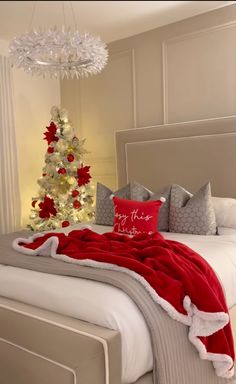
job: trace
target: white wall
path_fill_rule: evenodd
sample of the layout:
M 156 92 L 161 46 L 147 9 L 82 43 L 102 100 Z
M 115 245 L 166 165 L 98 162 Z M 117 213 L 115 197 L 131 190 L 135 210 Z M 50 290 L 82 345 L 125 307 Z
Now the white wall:
M 37 179 L 41 176 L 44 163 L 44 157 L 48 143 L 42 138 L 50 119 L 50 110 L 53 105 L 60 105 L 60 85 L 58 80 L 46 80 L 39 77 L 32 77 L 21 70 L 13 68 L 13 79 L 15 98 L 15 110 L 16 132 L 19 170 L 20 190 L 21 198 L 22 220 L 22 226 L 25 227 L 28 223 L 32 197 L 37 194 L 38 188 Z M 7 55 L 8 51 L 8 42 L 0 39 L 0 54 Z

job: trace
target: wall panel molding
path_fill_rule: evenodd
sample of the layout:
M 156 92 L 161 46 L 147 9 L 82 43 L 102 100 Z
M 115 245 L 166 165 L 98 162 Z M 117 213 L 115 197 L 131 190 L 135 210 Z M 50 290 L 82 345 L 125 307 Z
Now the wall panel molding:
M 91 152 L 91 156 L 87 154 L 86 158 L 91 166 L 91 170 L 94 180 L 106 183 L 112 188 L 116 183 L 116 170 L 115 155 L 114 134 L 117 129 L 135 128 L 137 123 L 136 98 L 136 77 L 135 52 L 132 48 L 118 51 L 110 54 L 108 66 L 99 75 L 86 79 L 82 79 L 78 82 L 77 89 L 76 102 L 78 106 L 77 119 L 80 128 L 79 133 L 81 137 L 86 139 L 86 148 Z
M 109 54 L 109 56 L 108 60 L 110 61 L 114 60 L 123 56 L 129 57 L 131 61 L 131 73 L 130 77 L 132 90 L 132 110 L 133 128 L 137 128 L 137 111 L 136 88 L 136 71 L 135 56 L 135 52 L 134 48 L 130 49 L 127 49 L 116 52 Z M 81 89 L 81 83 L 79 80 L 77 83 L 77 91 L 75 96 L 76 102 L 79 107 L 76 115 L 76 119 L 77 123 L 79 126 L 79 132 L 81 136 L 82 137 L 86 137 L 86 133 L 83 133 L 86 131 L 86 127 L 83 127 L 82 120 L 82 112 L 83 114 L 82 105 L 82 101 L 83 93 Z
M 168 70 L 168 51 L 173 45 L 198 38 L 206 39 L 211 34 L 222 31 L 222 32 L 228 30 L 236 28 L 236 22 L 231 22 L 219 25 L 211 27 L 202 29 L 189 33 L 179 36 L 162 41 L 162 65 L 163 87 L 163 120 L 164 124 L 172 123 L 171 116 L 170 117 L 169 92 L 168 87 L 170 82 Z M 220 116 L 212 116 L 212 118 L 218 117 Z M 188 58 L 185 59 L 188 60 Z
M 133 128 L 136 128 L 137 126 L 137 110 L 136 91 L 136 73 L 135 56 L 135 52 L 134 48 L 130 49 L 127 49 L 116 52 L 109 55 L 109 59 L 113 60 L 121 56 L 126 56 L 130 57 L 131 63 L 131 72 L 132 92 L 132 98 L 133 112 L 132 110 L 133 116 Z

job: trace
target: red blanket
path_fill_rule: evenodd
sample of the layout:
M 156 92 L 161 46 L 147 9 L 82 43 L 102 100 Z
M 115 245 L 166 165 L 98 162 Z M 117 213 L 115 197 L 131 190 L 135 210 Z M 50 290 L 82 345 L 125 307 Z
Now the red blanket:
M 48 255 L 69 262 L 109 269 L 118 269 L 130 274 L 134 278 L 138 279 L 150 293 L 153 299 L 165 309 L 171 317 L 189 326 L 189 338 L 198 350 L 201 358 L 211 360 L 218 376 L 227 377 L 232 377 L 233 373 L 234 351 L 233 340 L 226 302 L 222 288 L 213 270 L 203 258 L 186 246 L 176 241 L 165 240 L 161 234 L 139 234 L 132 238 L 114 233 L 98 234 L 88 229 L 71 231 L 68 235 L 60 233 L 37 234 L 28 239 L 15 239 L 13 246 L 18 251 L 28 254 Z

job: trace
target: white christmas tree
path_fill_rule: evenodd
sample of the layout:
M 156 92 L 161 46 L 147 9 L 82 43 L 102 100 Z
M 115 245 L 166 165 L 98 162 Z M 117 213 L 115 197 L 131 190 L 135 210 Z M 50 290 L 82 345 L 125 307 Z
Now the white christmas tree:
M 83 155 L 88 152 L 83 148 L 85 140 L 80 140 L 76 137 L 73 129 L 68 119 L 67 111 L 54 106 L 51 110 L 51 117 L 50 124 L 47 128 L 44 139 L 47 140 L 48 146 L 45 156 L 45 165 L 43 169 L 42 175 L 38 180 L 39 187 L 38 196 L 32 198 L 32 204 L 29 228 L 33 230 L 41 231 L 55 229 L 90 220 L 94 217 L 93 202 L 93 189 L 90 182 L 91 176 L 89 172 L 91 167 L 83 165 L 82 159 Z

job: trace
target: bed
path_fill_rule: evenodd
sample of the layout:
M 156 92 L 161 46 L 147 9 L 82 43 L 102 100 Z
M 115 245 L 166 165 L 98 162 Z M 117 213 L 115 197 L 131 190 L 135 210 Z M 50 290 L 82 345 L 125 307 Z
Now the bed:
M 127 348 L 126 353 L 131 359 L 124 375 L 124 336 L 113 326 L 94 324 L 85 316 L 85 320 L 77 319 L 74 313 L 61 308 L 67 301 L 65 292 L 62 300 L 57 302 L 54 295 L 60 284 L 60 280 L 55 281 L 54 292 L 47 293 L 48 279 L 39 284 L 37 293 L 30 295 L 31 291 L 30 285 L 22 288 L 23 281 L 27 281 L 26 275 L 31 271 L 15 266 L 1 266 L 0 268 L 1 289 L 0 308 L 0 360 L 1 382 L 5 384 L 41 383 L 119 384 L 124 383 L 149 384 L 185 384 L 192 383 L 219 384 L 229 382 L 235 382 L 235 378 L 223 379 L 215 375 L 211 363 L 201 360 L 187 338 L 187 328 L 182 324 L 169 318 L 161 308 L 156 307 L 156 314 L 160 341 L 157 353 L 158 357 L 157 366 L 158 374 L 153 378 L 150 362 L 150 350 L 146 349 L 144 356 L 148 362 L 143 371 L 129 372 L 130 367 L 135 364 L 136 356 Z M 122 188 L 129 180 L 135 180 L 153 190 L 159 190 L 162 186 L 174 183 L 182 185 L 195 192 L 206 181 L 211 180 L 212 195 L 236 198 L 235 170 L 232 165 L 236 163 L 236 117 L 225 118 L 141 128 L 117 132 L 116 138 L 117 150 L 117 164 L 118 186 Z M 9 246 L 14 237 L 27 235 L 20 233 L 2 237 L 0 244 L 0 262 L 7 264 L 3 254 Z M 232 323 L 236 335 L 236 307 L 230 304 L 230 314 Z M 41 300 L 43 295 L 50 295 L 54 304 L 51 308 Z M 135 347 L 139 353 L 139 347 L 148 335 L 145 330 Z M 232 232 L 223 234 L 231 245 L 236 235 Z M 142 319 L 137 308 L 133 308 L 136 314 L 127 318 L 125 323 L 126 327 L 130 317 Z M 32 272 L 28 280 L 36 281 L 36 272 Z M 95 230 L 102 232 L 108 229 L 96 225 Z M 175 238 L 180 241 L 184 238 L 175 233 Z M 53 281 L 58 277 L 49 275 L 49 280 Z M 33 302 L 33 297 L 38 297 L 38 302 Z M 40 277 L 47 276 L 42 270 Z M 74 279 L 67 276 L 58 276 L 62 278 Z M 94 279 L 91 271 L 90 280 Z M 178 352 L 181 344 L 181 353 Z

